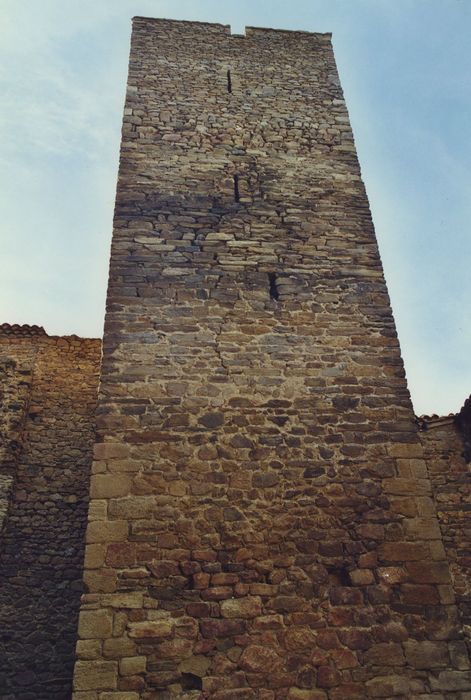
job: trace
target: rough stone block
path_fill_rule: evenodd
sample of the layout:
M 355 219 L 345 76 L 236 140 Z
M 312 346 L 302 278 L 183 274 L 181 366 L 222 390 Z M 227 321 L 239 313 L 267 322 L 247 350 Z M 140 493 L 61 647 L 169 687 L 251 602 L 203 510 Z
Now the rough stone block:
M 128 535 L 128 525 L 127 521 L 121 520 L 115 520 L 113 521 L 93 521 L 88 524 L 86 539 L 87 543 L 104 543 L 125 541 Z
M 107 442 L 105 443 L 96 443 L 93 450 L 94 458 L 98 460 L 104 460 L 117 458 L 121 459 L 128 456 L 129 452 L 129 447 L 123 443 L 117 443 Z
M 84 566 L 90 569 L 95 569 L 99 568 L 104 565 L 105 553 L 105 549 L 104 545 L 100 544 L 90 544 L 86 549 L 85 555 Z
M 173 621 L 163 619 L 159 620 L 150 620 L 142 622 L 129 623 L 129 636 L 134 639 L 163 639 L 171 637 L 173 633 L 174 625 Z
M 130 493 L 131 483 L 131 479 L 127 475 L 119 474 L 96 474 L 91 476 L 90 495 L 91 498 L 102 499 L 108 499 L 126 495 Z
M 445 562 L 429 562 L 409 562 L 406 567 L 412 582 L 416 583 L 437 584 L 447 584 L 450 580 L 450 576 L 448 564 Z
M 272 672 L 280 669 L 281 665 L 281 660 L 275 650 L 268 647 L 257 645 L 249 645 L 244 651 L 239 660 L 240 667 L 245 671 L 254 673 L 266 671 L 268 668 Z
M 458 692 L 459 691 L 467 691 L 471 692 L 471 673 L 468 671 L 463 672 L 457 671 L 443 671 L 439 674 L 438 685 L 438 689 L 444 691 Z
M 419 669 L 445 668 L 449 665 L 450 661 L 448 650 L 447 642 L 415 641 L 408 641 L 403 644 L 405 654 L 408 664 L 414 668 Z
M 85 690 L 104 690 L 117 688 L 118 666 L 116 661 L 91 660 L 89 661 L 77 661 L 75 666 L 74 683 L 74 690 L 82 691 Z
M 124 592 L 101 595 L 101 602 L 103 606 L 107 607 L 123 609 L 139 609 L 143 607 L 143 593 L 136 591 L 129 592 Z
M 119 637 L 104 640 L 103 647 L 103 656 L 108 659 L 119 659 L 123 657 L 133 656 L 136 655 L 136 644 L 126 636 Z
M 401 645 L 397 643 L 379 643 L 370 648 L 365 655 L 365 659 L 368 664 L 380 666 L 400 666 L 405 664 L 405 660 L 403 651 Z
M 83 580 L 89 593 L 110 593 L 115 591 L 117 582 L 116 572 L 112 570 L 102 569 L 94 569 L 90 570 L 85 570 Z
M 78 639 L 76 647 L 76 658 L 84 660 L 90 660 L 100 658 L 102 650 L 101 640 L 96 639 Z
M 261 613 L 261 599 L 256 596 L 249 596 L 244 598 L 234 598 L 221 601 L 220 608 L 222 617 L 229 618 L 251 618 L 258 617 Z
M 136 656 L 134 657 L 124 657 L 119 660 L 119 671 L 122 676 L 127 676 L 139 674 L 145 672 L 147 663 L 147 658 L 144 656 Z
M 102 639 L 110 637 L 112 633 L 113 623 L 113 615 L 111 611 L 105 609 L 103 610 L 91 610 L 93 611 L 81 610 L 79 617 L 79 636 L 83 639 Z
M 378 549 L 378 555 L 381 561 L 388 562 L 400 562 L 424 560 L 428 559 L 430 555 L 428 547 L 422 543 L 412 542 L 400 542 L 387 542 L 381 545 Z
M 368 697 L 377 698 L 387 698 L 401 695 L 409 698 L 409 682 L 407 678 L 396 675 L 392 675 L 390 676 L 385 676 L 372 679 L 366 682 L 366 685 Z

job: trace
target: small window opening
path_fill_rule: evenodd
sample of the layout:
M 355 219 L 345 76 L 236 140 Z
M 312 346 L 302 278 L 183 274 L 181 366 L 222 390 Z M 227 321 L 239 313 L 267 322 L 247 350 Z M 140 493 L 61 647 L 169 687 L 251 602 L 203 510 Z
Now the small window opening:
M 237 203 L 238 202 L 240 201 L 239 184 L 239 179 L 238 175 L 234 175 L 234 199 Z
M 274 272 L 268 273 L 269 291 L 271 299 L 277 301 L 279 300 L 279 293 L 277 288 L 276 279 L 276 274 Z
M 227 91 L 230 93 L 232 93 L 232 88 L 231 71 L 229 70 L 227 70 Z
M 202 690 L 202 679 L 194 674 L 190 673 L 182 673 L 181 679 L 181 683 L 183 690 L 190 690 L 195 689 Z
M 343 565 L 344 566 L 328 568 L 330 578 L 332 583 L 337 586 L 347 587 L 351 587 L 352 583 L 347 566 Z

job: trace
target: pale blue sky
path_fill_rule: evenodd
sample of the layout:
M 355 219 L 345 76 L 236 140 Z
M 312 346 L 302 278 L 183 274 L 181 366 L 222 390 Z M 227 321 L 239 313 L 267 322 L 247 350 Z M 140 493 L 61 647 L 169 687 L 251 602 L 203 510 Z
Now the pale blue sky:
M 0 283 L 0 321 L 45 325 L 48 333 L 101 336 L 121 121 L 132 15 L 231 23 L 233 31 L 241 32 L 246 25 L 333 32 L 334 47 L 374 219 L 415 410 L 420 413 L 457 411 L 471 391 L 471 327 L 467 318 L 471 287 L 470 189 L 471 134 L 471 0 L 240 0 L 227 2 L 211 0 L 0 0 L 0 76 L 2 100 L 0 111 L 0 193 L 3 268 Z

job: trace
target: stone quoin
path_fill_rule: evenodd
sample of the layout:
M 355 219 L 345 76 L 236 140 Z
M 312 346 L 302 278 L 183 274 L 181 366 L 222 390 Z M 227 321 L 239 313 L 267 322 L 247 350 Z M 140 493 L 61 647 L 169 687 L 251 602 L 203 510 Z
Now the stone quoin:
M 470 613 L 468 521 L 471 414 L 468 403 L 456 417 L 414 417 L 369 208 L 329 35 L 248 27 L 244 35 L 231 34 L 229 26 L 136 17 L 133 22 L 97 408 L 100 341 L 50 337 L 36 327 L 0 326 L 5 441 L 0 464 L 1 571 L 5 623 L 1 632 L 5 667 L 0 672 L 2 700 L 197 700 L 353 700 L 362 699 L 465 700 L 471 696 L 468 652 Z M 79 602 L 82 565 L 85 592 Z

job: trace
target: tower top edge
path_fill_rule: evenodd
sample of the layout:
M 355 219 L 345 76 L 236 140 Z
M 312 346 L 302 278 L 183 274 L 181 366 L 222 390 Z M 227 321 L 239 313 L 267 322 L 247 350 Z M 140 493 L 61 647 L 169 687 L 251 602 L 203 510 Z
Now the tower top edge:
M 156 18 L 138 15 L 132 18 L 132 22 L 145 22 L 161 24 L 182 25 L 195 25 L 200 27 L 207 26 L 213 28 L 220 28 L 225 33 L 231 34 L 230 25 L 226 24 L 192 20 L 178 20 L 166 18 Z
M 244 37 L 244 35 L 236 34 L 231 34 L 231 25 L 227 24 L 216 23 L 192 20 L 179 20 L 164 18 L 156 18 L 137 15 L 132 18 L 133 23 L 149 23 L 158 24 L 162 26 L 174 26 L 202 28 L 207 27 L 230 36 Z M 314 38 L 330 40 L 332 37 L 332 32 L 312 32 L 304 30 L 290 30 L 286 29 L 263 27 L 245 26 L 245 36 L 253 36 L 259 34 L 273 34 L 280 35 L 312 37 Z

